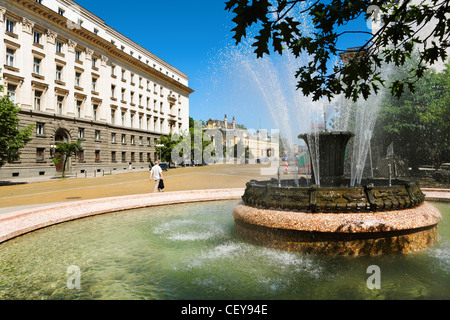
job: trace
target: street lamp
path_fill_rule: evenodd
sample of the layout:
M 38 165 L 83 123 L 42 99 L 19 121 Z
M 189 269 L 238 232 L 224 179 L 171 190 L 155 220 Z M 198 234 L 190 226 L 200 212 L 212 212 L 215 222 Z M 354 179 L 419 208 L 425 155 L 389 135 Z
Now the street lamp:
M 160 161 L 162 161 L 161 150 L 162 147 L 164 147 L 164 144 L 157 144 L 156 147 L 160 148 Z

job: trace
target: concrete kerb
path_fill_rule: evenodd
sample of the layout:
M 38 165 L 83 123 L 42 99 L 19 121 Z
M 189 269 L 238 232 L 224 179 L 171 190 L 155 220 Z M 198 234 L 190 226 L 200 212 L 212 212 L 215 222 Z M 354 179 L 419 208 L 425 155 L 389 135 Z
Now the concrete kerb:
M 241 198 L 245 190 L 241 188 L 234 189 L 224 189 L 170 192 L 154 194 L 137 195 L 98 199 L 56 204 L 12 212 L 2 215 L 0 219 L 0 243 L 7 241 L 30 232 L 57 224 L 88 217 L 103 214 L 156 206 L 200 202 L 230 200 L 237 200 Z

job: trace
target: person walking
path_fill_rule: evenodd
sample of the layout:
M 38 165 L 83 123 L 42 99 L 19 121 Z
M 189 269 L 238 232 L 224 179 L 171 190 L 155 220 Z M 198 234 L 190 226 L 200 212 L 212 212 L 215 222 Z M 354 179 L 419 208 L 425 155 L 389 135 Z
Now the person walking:
M 157 193 L 159 191 L 163 192 L 162 191 L 159 187 L 160 180 L 164 179 L 163 178 L 163 172 L 160 166 L 159 165 L 159 161 L 156 161 L 150 172 L 150 176 L 149 180 L 154 180 L 155 182 L 154 190 L 153 193 Z

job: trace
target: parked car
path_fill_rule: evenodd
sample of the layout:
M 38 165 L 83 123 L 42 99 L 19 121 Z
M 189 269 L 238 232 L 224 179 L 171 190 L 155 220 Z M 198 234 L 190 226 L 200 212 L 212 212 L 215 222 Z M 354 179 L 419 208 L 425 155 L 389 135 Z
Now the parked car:
M 166 163 L 160 163 L 159 165 L 163 171 L 168 171 L 169 167 L 170 166 Z

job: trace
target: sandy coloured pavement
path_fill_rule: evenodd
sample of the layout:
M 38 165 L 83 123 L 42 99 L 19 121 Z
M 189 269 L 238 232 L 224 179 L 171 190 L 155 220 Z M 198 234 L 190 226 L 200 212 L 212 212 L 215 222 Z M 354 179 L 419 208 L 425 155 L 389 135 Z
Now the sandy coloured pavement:
M 149 173 L 146 171 L 107 175 L 103 177 L 91 178 L 58 179 L 22 184 L 0 186 L 0 214 L 21 208 L 35 207 L 40 205 L 75 201 L 96 199 L 120 196 L 146 194 L 153 192 L 154 182 L 149 181 Z M 178 191 L 213 189 L 245 188 L 245 184 L 252 179 L 265 180 L 276 176 L 261 175 L 261 169 L 269 167 L 261 165 L 232 165 L 222 164 L 199 167 L 191 167 L 172 169 L 164 173 L 165 192 Z

